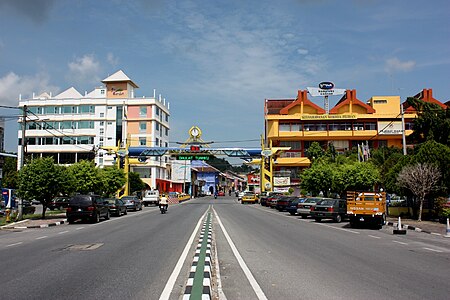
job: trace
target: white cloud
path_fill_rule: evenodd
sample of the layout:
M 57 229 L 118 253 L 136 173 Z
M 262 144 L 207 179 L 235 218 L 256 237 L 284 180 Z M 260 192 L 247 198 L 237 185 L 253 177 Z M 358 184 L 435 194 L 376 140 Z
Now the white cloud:
M 94 55 L 90 54 L 85 55 L 77 58 L 72 62 L 68 62 L 69 71 L 68 80 L 73 83 L 84 84 L 88 83 L 93 84 L 100 82 L 100 71 L 101 73 L 100 63 L 95 59 Z
M 310 52 L 306 49 L 300 48 L 298 50 L 297 48 L 297 53 L 301 55 L 306 55 Z
M 116 57 L 115 57 L 113 53 L 108 53 L 107 55 L 107 59 L 108 63 L 112 65 L 113 66 L 117 66 L 119 62 L 119 59 Z
M 400 61 L 398 58 L 394 57 L 396 58 L 391 58 L 386 60 L 385 66 L 385 70 L 390 73 L 391 72 L 398 72 L 396 71 L 402 72 L 406 72 L 410 71 L 416 66 L 416 62 L 411 60 L 409 61 Z
M 33 93 L 39 94 L 43 92 L 53 92 L 55 93 L 59 91 L 59 87 L 51 86 L 49 83 L 49 78 L 48 74 L 44 73 L 39 73 L 33 76 L 20 76 L 14 73 L 15 72 L 11 72 L 0 78 L 0 103 L 11 106 L 17 106 L 18 104 L 19 95 L 21 94 L 23 98 L 27 97 L 31 97 Z

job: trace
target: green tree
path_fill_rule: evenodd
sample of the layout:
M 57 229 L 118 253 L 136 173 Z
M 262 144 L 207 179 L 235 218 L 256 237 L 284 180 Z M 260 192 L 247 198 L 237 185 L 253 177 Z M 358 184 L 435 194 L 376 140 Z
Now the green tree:
M 141 179 L 138 173 L 134 172 L 130 172 L 128 175 L 128 177 L 130 188 L 130 194 L 141 191 L 145 189 L 146 185 Z
M 441 179 L 438 185 L 441 187 L 441 192 L 447 193 L 450 189 L 450 147 L 432 140 L 430 140 L 420 145 L 415 155 L 413 156 L 412 163 L 422 163 L 431 164 L 435 166 L 439 169 L 441 175 Z
M 428 140 L 433 140 L 444 145 L 450 146 L 450 109 L 443 109 L 435 103 L 429 103 L 412 97 L 407 98 L 407 103 L 413 107 L 418 111 L 418 118 L 415 119 L 413 125 L 413 133 L 408 137 L 418 143 L 422 143 Z
M 17 189 L 18 185 L 18 180 L 19 180 L 17 168 L 17 158 L 11 157 L 5 157 L 4 159 L 3 170 L 2 187 L 13 189 Z
M 318 162 L 312 164 L 310 168 L 306 169 L 300 174 L 301 182 L 301 187 L 312 193 L 313 197 L 317 195 L 322 191 L 324 194 L 329 192 L 332 188 L 333 176 L 333 166 L 330 164 L 322 162 Z
M 72 179 L 72 190 L 78 193 L 85 194 L 93 192 L 97 194 L 101 194 L 104 192 L 102 190 L 104 186 L 102 181 L 99 175 L 99 172 L 92 161 L 81 161 L 68 167 L 67 169 Z
M 43 206 L 42 218 L 45 218 L 45 212 L 51 200 L 61 192 L 61 179 L 64 175 L 64 168 L 55 164 L 52 158 L 39 158 L 31 161 L 22 168 L 19 173 L 19 185 L 17 190 L 19 197 L 28 200 L 34 199 L 39 201 Z
M 324 150 L 323 150 L 318 142 L 313 142 L 307 150 L 307 156 L 312 162 L 317 159 L 318 159 L 324 155 Z
M 101 190 L 100 195 L 107 197 L 109 197 L 116 193 L 121 187 L 123 187 L 126 182 L 125 174 L 123 170 L 118 168 L 115 165 L 110 167 L 106 167 L 102 169 L 98 169 L 98 175 L 102 182 L 103 186 Z M 136 174 L 134 173 L 128 173 L 131 174 Z

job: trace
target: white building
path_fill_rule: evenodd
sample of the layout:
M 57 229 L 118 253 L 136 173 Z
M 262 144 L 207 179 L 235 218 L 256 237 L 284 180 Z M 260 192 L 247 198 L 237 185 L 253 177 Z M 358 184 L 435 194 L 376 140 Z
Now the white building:
M 167 146 L 169 139 L 169 103 L 154 94 L 150 97 L 135 98 L 135 91 L 138 87 L 123 71 L 119 71 L 101 81 L 105 86 L 97 87 L 92 91 L 83 95 L 72 87 L 54 96 L 50 93 L 45 92 L 37 96 L 33 95 L 30 99 L 19 99 L 19 108 L 27 107 L 27 114 L 25 134 L 26 138 L 25 157 L 53 157 L 56 163 L 68 165 L 84 159 L 95 159 L 96 165 L 101 167 L 111 165 L 115 162 L 116 155 L 107 153 L 102 147 L 128 143 L 131 146 Z M 136 170 L 150 187 L 155 187 L 157 178 L 168 179 L 169 173 L 167 169 L 166 158 L 160 159 L 150 159 L 144 164 L 131 164 L 131 171 Z M 22 128 L 18 133 L 19 144 L 18 149 L 18 166 L 22 163 Z M 20 129 L 23 123 L 19 119 Z

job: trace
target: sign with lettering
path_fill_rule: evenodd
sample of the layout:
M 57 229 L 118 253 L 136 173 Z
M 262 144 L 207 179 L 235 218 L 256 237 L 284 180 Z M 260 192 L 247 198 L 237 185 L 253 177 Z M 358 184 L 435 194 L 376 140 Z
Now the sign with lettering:
M 383 135 L 397 135 L 402 134 L 402 125 L 401 121 L 379 121 L 378 124 L 378 134 Z
M 330 114 L 324 114 L 322 115 L 303 115 L 300 117 L 302 121 L 303 120 L 324 120 L 343 119 L 355 119 L 357 118 L 355 114 Z

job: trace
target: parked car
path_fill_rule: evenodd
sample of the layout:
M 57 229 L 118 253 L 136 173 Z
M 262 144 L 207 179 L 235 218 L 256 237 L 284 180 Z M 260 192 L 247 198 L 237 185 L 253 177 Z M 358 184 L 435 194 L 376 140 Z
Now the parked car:
M 298 204 L 303 202 L 305 199 L 306 198 L 301 198 L 295 197 L 295 199 L 291 201 L 289 206 L 286 209 L 286 211 L 290 213 L 291 215 L 295 215 L 297 213 L 298 205 Z
M 124 203 L 127 208 L 128 211 L 131 210 L 133 211 L 142 210 L 142 201 L 136 196 L 122 196 L 124 197 L 120 198 Z
M 305 200 L 301 203 L 298 204 L 297 213 L 303 218 L 307 218 L 309 215 L 310 217 L 311 208 L 315 206 L 319 201 L 324 200 L 324 198 L 313 197 L 311 198 L 305 198 Z
M 268 206 L 268 200 L 271 196 L 276 195 L 282 195 L 282 193 L 278 192 L 262 192 L 260 196 L 260 204 L 263 206 Z
M 109 210 L 110 214 L 116 216 L 127 215 L 127 208 L 125 204 L 121 199 L 113 198 L 109 198 L 104 200 L 107 202 L 108 202 Z
M 50 203 L 47 207 L 51 210 L 62 210 L 67 208 L 68 207 L 70 198 L 68 197 L 55 197 Z
M 297 199 L 297 197 L 288 196 L 284 196 L 279 198 L 278 198 L 276 203 L 275 208 L 281 212 L 287 210 L 287 208 L 294 199 Z
M 104 199 L 97 195 L 92 195 L 76 195 L 70 198 L 66 213 L 67 218 L 69 225 L 80 219 L 90 221 L 94 223 L 98 223 L 102 217 L 106 220 L 110 219 L 109 207 L 108 203 L 104 201 Z
M 218 196 L 225 196 L 225 192 L 223 191 L 218 191 Z
M 332 219 L 336 222 L 340 223 L 343 219 L 347 217 L 347 203 L 345 199 L 323 199 L 316 204 L 311 210 L 311 216 L 316 220 L 314 221 L 319 222 L 323 219 Z
M 271 196 L 267 199 L 267 206 L 271 208 L 275 208 L 278 200 L 280 198 L 285 196 L 282 194 L 275 194 Z

